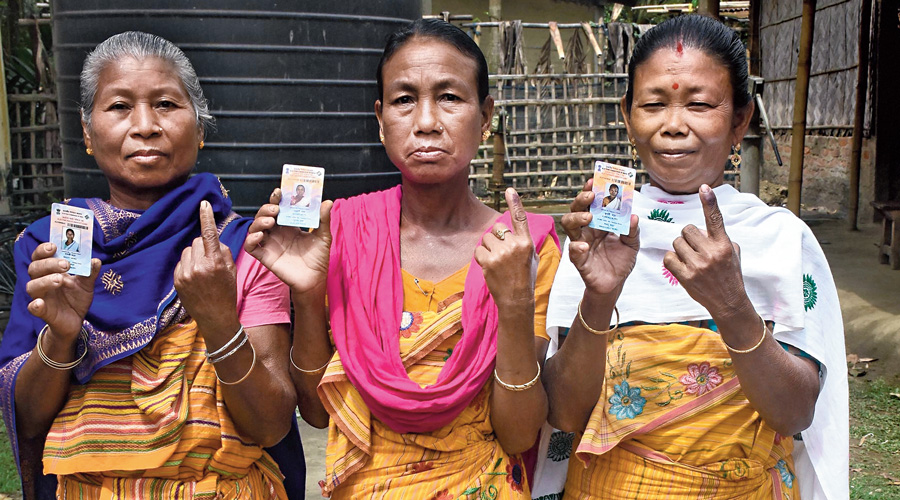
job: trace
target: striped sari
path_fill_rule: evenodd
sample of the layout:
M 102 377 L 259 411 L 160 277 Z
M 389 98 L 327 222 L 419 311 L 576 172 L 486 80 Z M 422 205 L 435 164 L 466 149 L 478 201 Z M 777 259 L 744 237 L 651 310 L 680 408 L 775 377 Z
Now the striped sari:
M 54 421 L 46 439 L 43 457 L 44 473 L 58 475 L 57 497 L 107 500 L 124 498 L 167 499 L 231 498 L 242 499 L 285 499 L 286 495 L 278 467 L 260 446 L 242 441 L 224 404 L 223 396 L 213 368 L 205 359 L 205 342 L 197 333 L 196 322 L 174 324 L 157 335 L 147 347 L 130 356 L 113 362 L 98 370 L 86 384 L 73 386 L 69 399 Z
M 564 495 L 566 499 L 635 498 L 695 499 L 700 498 L 800 499 L 798 482 L 794 481 L 793 438 L 777 435 L 751 406 L 742 391 L 730 358 L 718 333 L 702 328 L 679 324 L 624 326 L 610 340 L 607 353 L 607 371 L 602 394 L 584 433 L 576 438 L 575 459 L 570 460 Z
M 320 482 L 324 497 L 360 499 L 432 499 L 437 500 L 466 499 L 523 500 L 530 497 L 521 457 L 506 453 L 495 438 L 490 416 L 490 404 L 493 381 L 489 380 L 463 411 L 450 424 L 429 433 L 398 433 L 373 416 L 347 377 L 339 355 L 335 353 L 319 386 L 319 395 L 332 417 L 329 429 L 326 462 L 326 479 Z M 461 337 L 462 296 L 469 265 L 437 283 L 417 279 L 404 271 L 402 275 L 404 297 L 399 336 L 400 355 L 410 379 L 421 385 L 434 384 Z M 545 319 L 550 287 L 559 262 L 559 250 L 551 238 L 547 238 L 540 250 L 535 295 L 535 334 L 546 339 Z

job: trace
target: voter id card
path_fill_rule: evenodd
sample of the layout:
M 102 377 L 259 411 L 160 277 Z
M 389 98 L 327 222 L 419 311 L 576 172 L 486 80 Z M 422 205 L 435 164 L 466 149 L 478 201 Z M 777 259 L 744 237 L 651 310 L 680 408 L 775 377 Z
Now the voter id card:
M 319 227 L 324 179 L 324 168 L 318 167 L 284 164 L 281 183 L 282 196 L 279 206 L 279 213 L 277 219 L 278 225 L 308 228 L 314 229 Z
M 593 190 L 595 197 L 590 209 L 593 216 L 590 227 L 619 234 L 628 234 L 630 229 L 630 219 L 632 208 L 635 179 L 636 173 L 635 169 L 596 160 L 594 171 Z
M 70 263 L 69 275 L 89 276 L 91 272 L 92 237 L 94 213 L 90 210 L 64 204 L 54 203 L 51 208 L 50 230 L 49 241 L 58 247 L 54 257 L 64 259 Z

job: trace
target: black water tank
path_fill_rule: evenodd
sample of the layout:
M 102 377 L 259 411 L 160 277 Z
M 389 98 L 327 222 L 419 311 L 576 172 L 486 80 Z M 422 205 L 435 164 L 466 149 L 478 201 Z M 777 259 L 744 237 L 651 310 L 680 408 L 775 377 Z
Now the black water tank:
M 181 47 L 194 65 L 217 122 L 217 130 L 207 135 L 205 149 L 199 153 L 198 171 L 216 173 L 230 191 L 237 211 L 252 215 L 279 183 L 282 163 L 324 166 L 326 170 L 325 198 L 344 197 L 397 184 L 400 175 L 387 158 L 379 141 L 373 105 L 377 97 L 375 72 L 387 35 L 420 15 L 420 0 L 273 0 L 250 2 L 229 0 L 178 2 L 167 0 L 53 0 L 53 31 L 67 196 L 107 196 L 107 186 L 94 161 L 84 151 L 79 112 L 79 76 L 85 56 L 95 45 L 116 33 L 133 30 L 157 34 Z

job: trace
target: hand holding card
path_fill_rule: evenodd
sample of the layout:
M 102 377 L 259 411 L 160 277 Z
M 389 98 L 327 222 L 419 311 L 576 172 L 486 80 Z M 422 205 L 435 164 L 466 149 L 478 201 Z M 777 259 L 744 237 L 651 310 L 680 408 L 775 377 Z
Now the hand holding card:
M 90 260 L 90 271 L 88 276 L 84 277 L 70 274 L 71 265 L 67 260 L 54 257 L 58 250 L 54 243 L 43 243 L 34 250 L 31 263 L 28 268 L 28 274 L 31 279 L 26 286 L 26 291 L 32 299 L 28 306 L 28 311 L 48 324 L 52 335 L 74 342 L 80 332 L 84 318 L 93 300 L 94 285 L 101 268 L 101 262 L 98 258 Z
M 562 224 L 569 241 L 569 257 L 581 275 L 587 289 L 596 294 L 603 295 L 620 291 L 622 285 L 634 267 L 639 247 L 639 237 L 638 216 L 629 215 L 627 234 L 618 235 L 612 232 L 593 228 L 593 215 L 587 211 L 597 203 L 596 191 L 592 190 L 594 181 L 588 180 L 583 189 L 571 204 L 571 212 L 563 216 Z
M 269 203 L 261 207 L 249 229 L 244 245 L 244 250 L 252 255 L 290 287 L 294 294 L 304 294 L 308 292 L 323 293 L 327 275 L 331 241 L 330 221 L 331 201 L 322 201 L 317 218 L 322 221 L 315 230 L 309 232 L 299 228 L 276 224 L 276 217 L 280 218 L 282 194 L 280 189 L 276 189 L 270 197 Z

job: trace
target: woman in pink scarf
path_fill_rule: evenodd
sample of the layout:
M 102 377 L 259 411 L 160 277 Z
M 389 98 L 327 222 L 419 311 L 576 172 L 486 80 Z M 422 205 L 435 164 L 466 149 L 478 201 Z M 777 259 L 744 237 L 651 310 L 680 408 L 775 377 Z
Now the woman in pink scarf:
M 339 498 L 454 498 L 471 495 L 489 498 L 530 498 L 521 460 L 517 455 L 530 447 L 547 415 L 547 397 L 539 377 L 546 347 L 545 319 L 549 288 L 560 257 L 552 218 L 526 214 L 515 190 L 506 190 L 509 211 L 502 216 L 476 199 L 468 184 L 469 165 L 481 141 L 488 138 L 494 100 L 488 95 L 487 65 L 479 49 L 464 32 L 441 20 L 419 20 L 390 37 L 377 73 L 380 99 L 374 104 L 386 152 L 403 176 L 401 187 L 321 205 L 321 226 L 312 233 L 276 225 L 280 190 L 259 211 L 244 248 L 290 286 L 297 316 L 291 358 L 300 405 L 319 405 L 319 418 L 310 423 L 323 427 L 330 422 L 325 480 L 320 482 L 324 495 Z M 337 351 L 332 355 L 329 328 Z

